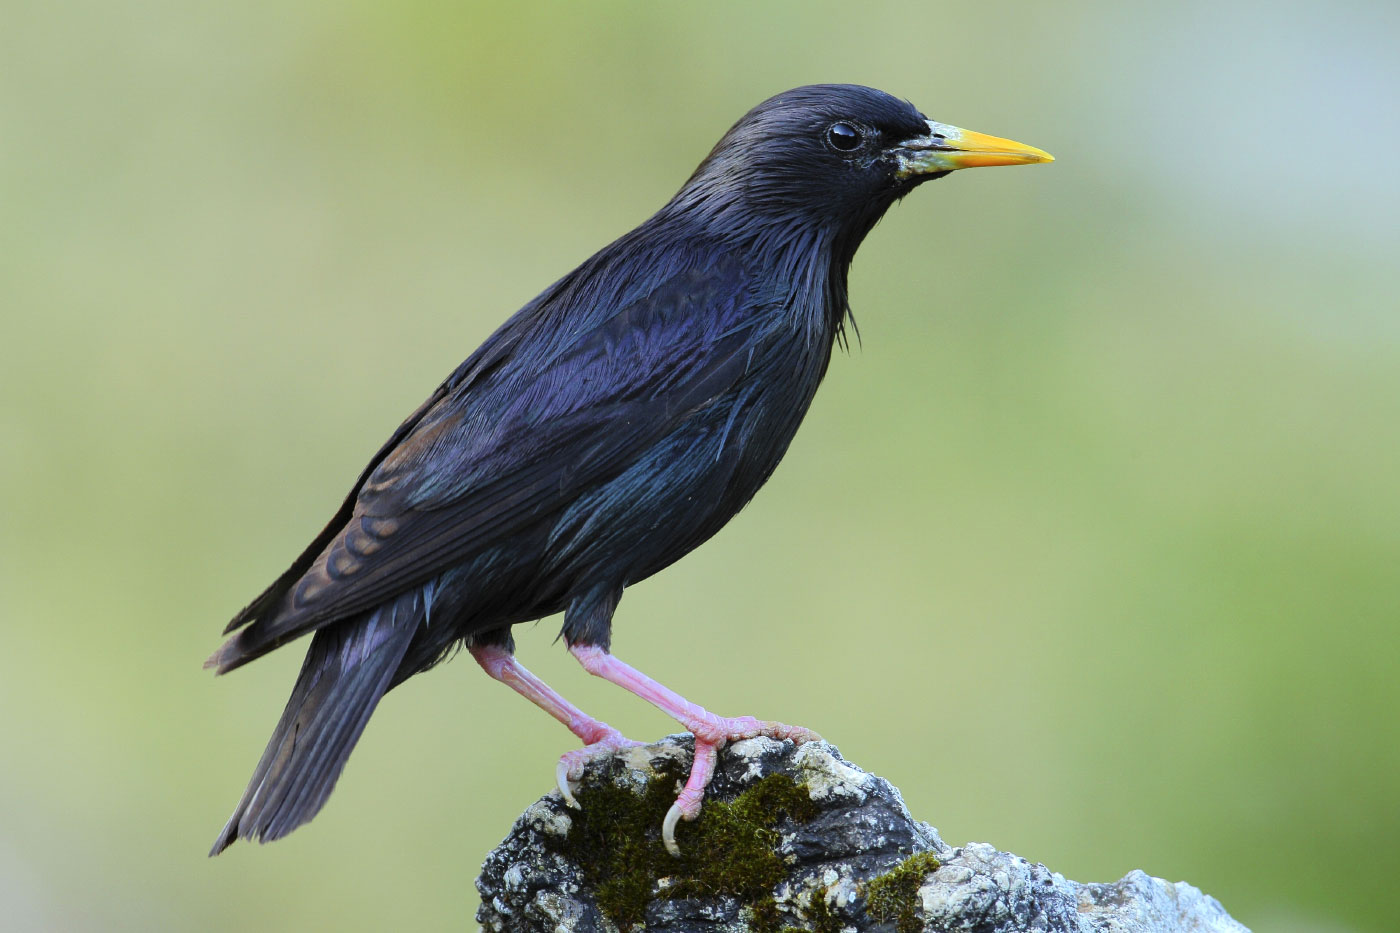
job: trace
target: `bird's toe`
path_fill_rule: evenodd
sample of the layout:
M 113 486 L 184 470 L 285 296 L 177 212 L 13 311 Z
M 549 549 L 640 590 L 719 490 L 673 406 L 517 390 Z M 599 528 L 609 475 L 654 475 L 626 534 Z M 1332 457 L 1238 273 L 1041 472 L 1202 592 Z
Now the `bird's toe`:
M 581 748 L 572 750 L 561 756 L 556 765 L 556 786 L 565 804 L 574 809 L 581 809 L 574 792 L 578 786 L 588 763 L 596 758 L 603 757 L 622 749 L 640 746 L 644 743 L 627 738 L 615 729 L 610 728 L 599 739 Z
M 573 791 L 576 782 L 569 777 L 571 767 L 565 756 L 558 761 L 556 768 L 556 785 L 562 799 L 567 806 L 574 809 L 581 809 Z

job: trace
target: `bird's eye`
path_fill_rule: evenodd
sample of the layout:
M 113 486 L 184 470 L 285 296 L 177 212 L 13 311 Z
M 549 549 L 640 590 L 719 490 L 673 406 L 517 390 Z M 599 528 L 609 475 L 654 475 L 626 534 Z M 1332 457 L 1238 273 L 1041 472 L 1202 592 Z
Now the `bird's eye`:
M 831 146 L 839 151 L 848 152 L 854 150 L 860 146 L 863 140 L 863 135 L 857 128 L 846 122 L 839 122 L 832 125 L 827 132 L 827 139 Z

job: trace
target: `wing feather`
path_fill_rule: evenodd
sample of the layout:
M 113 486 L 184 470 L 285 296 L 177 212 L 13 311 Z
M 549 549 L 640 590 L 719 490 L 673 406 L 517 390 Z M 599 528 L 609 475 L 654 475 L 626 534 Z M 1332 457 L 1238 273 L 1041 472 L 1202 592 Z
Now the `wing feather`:
M 448 380 L 381 450 L 336 518 L 276 585 L 236 618 L 231 628 L 252 621 L 211 659 L 211 665 L 227 671 L 311 630 L 379 604 L 465 560 L 495 542 L 555 517 L 583 492 L 620 474 L 696 411 L 735 386 L 744 377 L 760 315 L 754 314 L 741 271 L 733 264 L 717 263 L 680 271 L 562 347 L 556 342 L 543 362 L 530 354 L 535 341 L 516 338 L 507 353 L 469 367 L 471 379 Z

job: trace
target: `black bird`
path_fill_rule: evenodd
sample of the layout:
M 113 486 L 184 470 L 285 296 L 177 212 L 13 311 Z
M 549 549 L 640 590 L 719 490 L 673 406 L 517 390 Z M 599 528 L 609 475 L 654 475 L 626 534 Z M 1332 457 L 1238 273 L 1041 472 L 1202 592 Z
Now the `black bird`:
M 756 106 L 728 131 L 668 204 L 637 228 L 603 249 L 522 308 L 451 374 L 374 455 L 337 513 L 291 567 L 228 624 L 232 636 L 206 663 L 223 674 L 307 633 L 315 633 L 288 704 L 240 802 L 213 846 L 215 855 L 237 839 L 279 839 L 320 811 L 382 694 L 465 645 L 484 669 L 565 723 L 586 745 L 560 758 L 557 776 L 565 800 L 588 757 L 634 743 L 571 705 L 514 660 L 511 626 L 563 611 L 562 638 L 583 667 L 655 704 L 696 736 L 691 777 L 664 822 L 663 837 L 673 853 L 676 819 L 694 819 L 724 742 L 761 734 L 805 742 L 814 733 L 779 723 L 717 717 L 644 676 L 609 654 L 611 619 L 624 588 L 665 568 L 713 535 L 744 506 L 774 471 L 806 412 L 848 319 L 847 272 L 857 247 L 886 210 L 917 185 L 961 168 L 1052 161 L 1042 150 L 929 121 L 910 104 L 865 86 L 820 85 L 791 89 Z

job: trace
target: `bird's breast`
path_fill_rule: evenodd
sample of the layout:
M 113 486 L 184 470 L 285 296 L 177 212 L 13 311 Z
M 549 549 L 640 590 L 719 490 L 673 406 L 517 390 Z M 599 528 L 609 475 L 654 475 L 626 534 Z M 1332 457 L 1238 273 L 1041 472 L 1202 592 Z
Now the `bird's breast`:
M 712 536 L 747 504 L 777 468 L 809 407 L 830 358 L 830 345 L 814 345 L 795 327 L 784 340 L 771 332 L 755 343 L 745 371 L 736 383 L 693 411 L 619 475 L 584 494 L 561 514 L 550 535 L 551 565 L 578 579 L 592 579 L 600 567 L 620 576 L 619 584 L 633 583 L 664 568 Z

